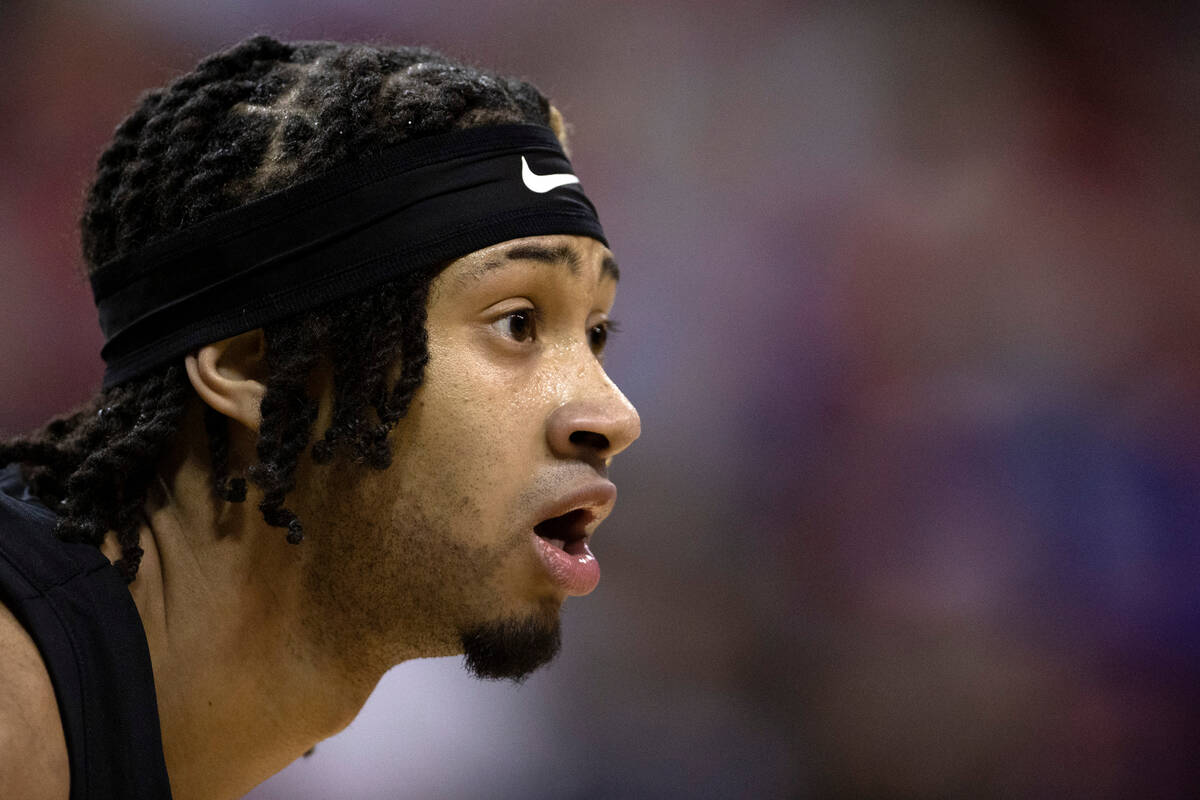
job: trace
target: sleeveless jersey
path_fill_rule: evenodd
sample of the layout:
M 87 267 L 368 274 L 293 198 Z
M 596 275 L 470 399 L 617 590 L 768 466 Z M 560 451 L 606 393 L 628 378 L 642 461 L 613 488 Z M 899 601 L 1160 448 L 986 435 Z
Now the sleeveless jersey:
M 38 647 L 54 687 L 70 760 L 70 800 L 154 799 L 171 797 L 164 758 L 149 650 L 137 608 L 119 572 L 97 548 L 85 544 L 60 542 L 52 534 L 56 516 L 28 492 L 16 464 L 0 469 L 0 600 L 26 629 Z

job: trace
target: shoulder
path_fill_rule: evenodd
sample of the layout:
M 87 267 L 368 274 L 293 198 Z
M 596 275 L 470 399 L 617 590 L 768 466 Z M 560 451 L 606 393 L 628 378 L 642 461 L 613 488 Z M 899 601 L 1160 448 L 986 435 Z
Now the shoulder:
M 6 606 L 0 603 L 0 785 L 5 787 L 7 796 L 27 798 L 31 800 L 66 800 L 69 792 L 69 763 L 64 734 L 52 683 L 36 645 L 27 632 Z

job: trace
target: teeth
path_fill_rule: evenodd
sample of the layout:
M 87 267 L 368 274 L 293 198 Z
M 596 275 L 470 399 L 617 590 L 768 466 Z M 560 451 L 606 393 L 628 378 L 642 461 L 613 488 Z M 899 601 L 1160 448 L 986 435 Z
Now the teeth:
M 565 550 L 567 536 L 562 536 L 557 534 L 566 534 L 573 537 L 571 530 L 572 517 L 569 513 L 546 520 L 534 527 L 534 532 L 540 537 L 559 549 Z
M 564 548 L 566 541 L 572 541 L 586 535 L 583 525 L 587 519 L 587 513 L 581 509 L 576 509 L 565 514 L 545 520 L 535 526 L 533 530 L 536 534 L 559 547 Z M 555 536 L 555 534 L 566 534 L 566 536 Z

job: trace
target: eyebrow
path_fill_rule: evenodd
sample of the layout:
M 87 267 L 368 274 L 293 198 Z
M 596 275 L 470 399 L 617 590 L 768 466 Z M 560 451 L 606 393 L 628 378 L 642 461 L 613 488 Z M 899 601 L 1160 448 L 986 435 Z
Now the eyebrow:
M 528 243 L 515 246 L 505 251 L 502 258 L 490 259 L 471 272 L 468 277 L 478 279 L 488 272 L 505 266 L 512 261 L 533 261 L 549 264 L 564 264 L 573 275 L 578 275 L 582 261 L 578 252 L 567 244 L 551 247 Z M 615 281 L 619 281 L 620 273 L 615 259 L 610 255 L 605 255 L 601 262 L 601 278 L 607 276 Z

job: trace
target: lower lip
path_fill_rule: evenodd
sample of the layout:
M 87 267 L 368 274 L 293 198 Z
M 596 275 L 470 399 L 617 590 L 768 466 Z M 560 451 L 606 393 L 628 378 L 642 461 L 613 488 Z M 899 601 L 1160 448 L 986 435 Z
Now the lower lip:
M 552 579 L 568 596 L 580 596 L 588 594 L 596 588 L 600 578 L 599 563 L 588 547 L 585 540 L 567 544 L 567 548 L 575 552 L 567 552 L 534 534 L 538 553 Z

